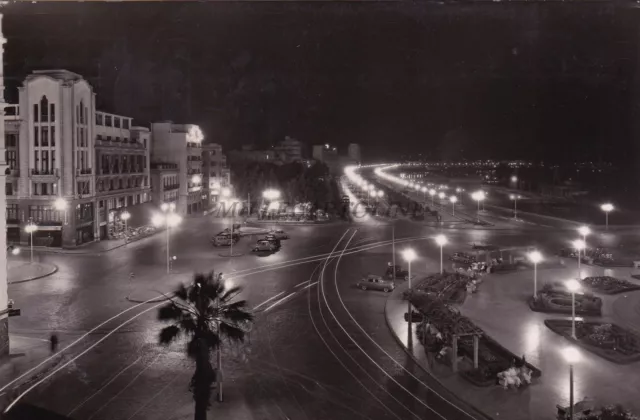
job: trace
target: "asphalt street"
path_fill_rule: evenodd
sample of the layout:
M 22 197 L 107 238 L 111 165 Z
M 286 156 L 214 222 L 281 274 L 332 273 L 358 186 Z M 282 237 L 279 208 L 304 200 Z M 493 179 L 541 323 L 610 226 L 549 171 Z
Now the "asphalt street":
M 201 218 L 187 220 L 171 234 L 171 254 L 176 256 L 171 276 L 166 274 L 166 237 L 164 233 L 100 255 L 37 254 L 39 259 L 58 265 L 59 271 L 50 278 L 9 286 L 9 294 L 23 314 L 10 320 L 10 333 L 38 341 L 43 347 L 52 331 L 61 335 L 60 349 L 72 344 L 61 361 L 45 372 L 51 376 L 42 382 L 36 381 L 23 400 L 76 419 L 191 419 L 194 405 L 187 387 L 194 367 L 184 356 L 182 344 L 167 348 L 157 345 L 157 334 L 162 325 L 156 320 L 157 304 L 136 304 L 126 300 L 126 296 L 137 293 L 169 292 L 179 282 L 189 280 L 194 272 L 223 271 L 231 283 L 245 287 L 241 296 L 256 308 L 257 318 L 246 346 L 236 348 L 224 347 L 224 403 L 213 403 L 210 418 L 247 419 L 409 419 L 481 419 L 481 415 L 442 388 L 437 381 L 421 370 L 396 343 L 385 323 L 383 310 L 386 296 L 383 292 L 363 291 L 353 286 L 364 273 L 382 273 L 391 256 L 391 230 L 394 225 L 397 252 L 411 245 L 420 257 L 411 266 L 415 273 L 436 272 L 439 265 L 439 250 L 431 240 L 436 233 L 445 233 L 451 242 L 444 252 L 468 251 L 472 243 L 494 244 L 505 248 L 535 246 L 549 254 L 573 239 L 572 228 L 550 228 L 507 220 L 498 228 L 438 229 L 416 222 L 378 218 L 321 226 L 293 226 L 285 228 L 292 238 L 284 242 L 281 251 L 267 257 L 249 253 L 250 243 L 258 238 L 243 238 L 234 250 L 245 255 L 231 258 L 219 256 L 221 250 L 210 245 L 209 238 L 230 222 L 217 219 Z M 607 235 L 616 238 L 635 235 L 637 231 Z

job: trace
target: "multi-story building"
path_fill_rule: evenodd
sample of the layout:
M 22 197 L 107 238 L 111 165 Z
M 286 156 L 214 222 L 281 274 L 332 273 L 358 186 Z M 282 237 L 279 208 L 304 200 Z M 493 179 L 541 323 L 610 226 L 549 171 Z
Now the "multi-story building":
M 303 146 L 301 142 L 293 138 L 286 136 L 284 140 L 277 144 L 274 148 L 276 154 L 276 158 L 283 163 L 299 162 L 303 160 L 302 148 Z
M 149 170 L 143 166 L 148 162 L 149 137 L 140 130 L 131 129 L 131 119 L 99 112 L 95 110 L 95 94 L 90 84 L 79 75 L 66 70 L 44 70 L 34 72 L 26 78 L 19 90 L 19 106 L 10 106 L 7 113 L 5 144 L 12 145 L 6 153 L 11 162 L 7 182 L 11 193 L 7 201 L 8 236 L 15 242 L 28 242 L 30 237 L 24 232 L 24 225 L 31 221 L 39 226 L 33 235 L 35 245 L 74 246 L 103 237 L 108 225 L 109 208 L 135 210 L 136 203 L 143 203 L 149 200 Z M 141 217 L 132 216 L 130 222 L 143 224 Z M 118 145 L 116 139 L 109 136 L 121 138 Z
M 132 126 L 132 118 L 101 112 L 95 112 L 95 130 L 96 134 L 95 147 L 96 177 L 96 196 L 98 212 L 99 238 L 103 239 L 111 237 L 124 229 L 125 223 L 120 217 L 126 211 L 130 215 L 129 226 L 147 224 L 151 217 L 151 209 L 149 204 L 142 206 L 151 201 L 150 190 L 150 129 L 143 127 Z
M 181 214 L 191 214 L 203 211 L 203 201 L 207 199 L 202 194 L 202 146 L 203 134 L 199 127 L 191 124 L 174 124 L 170 122 L 153 123 L 151 128 L 153 140 L 151 158 L 154 163 L 175 163 L 178 167 L 178 194 L 177 211 Z
M 152 201 L 158 205 L 164 203 L 175 203 L 177 206 L 180 186 L 179 183 L 179 169 L 177 164 L 173 163 L 155 163 L 151 163 L 151 181 Z
M 228 194 L 230 195 L 232 188 L 230 180 L 230 171 L 227 165 L 227 158 L 222 152 L 222 148 L 219 144 L 209 143 L 202 146 L 203 187 L 204 195 L 206 195 L 207 208 L 211 207 L 217 203 L 221 195 Z

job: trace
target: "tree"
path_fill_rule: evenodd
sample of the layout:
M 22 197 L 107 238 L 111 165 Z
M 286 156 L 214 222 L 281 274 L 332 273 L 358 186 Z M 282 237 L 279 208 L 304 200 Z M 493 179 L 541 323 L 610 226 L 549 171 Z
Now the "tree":
M 246 300 L 232 301 L 242 288 L 237 287 L 226 289 L 221 274 L 217 276 L 212 272 L 208 274 L 195 274 L 193 284 L 189 285 L 180 284 L 170 301 L 159 309 L 158 320 L 172 323 L 162 329 L 159 335 L 159 342 L 164 345 L 172 344 L 181 336 L 187 338 L 186 355 L 195 361 L 195 371 L 190 384 L 195 403 L 195 420 L 206 420 L 206 413 L 210 405 L 211 390 L 216 376 L 211 364 L 210 357 L 213 350 L 220 350 L 223 338 L 235 342 L 243 342 L 245 335 L 245 327 L 253 321 L 253 316 L 247 309 Z

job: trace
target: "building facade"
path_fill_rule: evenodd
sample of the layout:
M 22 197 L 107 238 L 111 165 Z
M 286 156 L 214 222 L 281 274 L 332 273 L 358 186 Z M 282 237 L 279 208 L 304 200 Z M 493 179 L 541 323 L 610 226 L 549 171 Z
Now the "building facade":
M 153 123 L 151 129 L 153 141 L 151 152 L 151 160 L 155 163 L 172 163 L 178 166 L 178 198 L 176 210 L 179 214 L 187 215 L 203 211 L 206 198 L 203 194 L 202 187 L 203 176 L 202 169 L 202 149 L 203 133 L 197 125 L 187 124 L 174 124 L 170 122 Z
M 144 162 L 136 160 L 148 155 L 149 139 L 147 135 L 146 146 L 136 141 L 140 138 L 131 127 L 131 118 L 102 113 L 95 110 L 95 94 L 91 85 L 79 75 L 66 70 L 45 70 L 34 72 L 26 78 L 19 90 L 19 105 L 9 107 L 5 125 L 5 145 L 17 145 L 6 152 L 6 156 L 11 162 L 7 181 L 11 194 L 7 201 L 7 233 L 12 242 L 29 243 L 30 237 L 24 231 L 24 226 L 31 221 L 39 227 L 33 235 L 34 245 L 57 246 L 75 246 L 108 236 L 108 209 L 113 203 L 113 208 L 123 207 L 130 203 L 143 203 L 149 200 L 149 174 L 147 165 L 145 182 Z M 133 161 L 141 164 L 139 172 L 131 173 L 136 167 L 129 164 L 129 156 L 134 156 Z M 140 183 L 130 181 L 135 174 Z M 143 222 L 132 217 L 131 222 Z M 136 197 L 131 202 L 128 197 Z
M 206 196 L 205 200 L 207 204 L 205 210 L 213 207 L 225 193 L 231 196 L 233 190 L 230 178 L 230 170 L 227 164 L 227 157 L 222 153 L 222 148 L 219 144 L 209 143 L 202 146 L 203 190 Z
M 8 356 L 10 348 L 9 338 L 8 301 L 8 279 L 7 252 L 0 254 L 0 356 Z M 0 245 L 3 249 L 7 250 L 6 219 L 6 206 L 5 183 L 6 180 L 5 171 L 8 170 L 5 160 L 5 155 L 4 150 L 0 150 L 0 191 Z M 7 40 L 3 37 L 2 26 L 2 14 L 0 14 L 0 110 L 3 110 L 5 105 L 4 92 L 4 76 L 3 72 L 4 66 L 4 44 Z M 0 139 L 4 138 L 5 131 L 4 126 L 4 112 L 0 112 Z
M 125 226 L 133 227 L 148 224 L 151 217 L 150 164 L 150 148 L 151 144 L 150 129 L 143 127 L 132 126 L 132 118 L 101 112 L 95 112 L 95 128 L 96 134 L 95 147 L 96 179 L 97 221 L 99 228 L 99 239 L 105 239 L 113 237 L 124 230 Z M 126 211 L 131 216 L 126 225 L 120 216 Z
M 159 205 L 163 203 L 174 203 L 177 208 L 180 187 L 179 180 L 179 169 L 177 164 L 173 163 L 151 163 L 151 188 L 152 200 L 154 204 Z

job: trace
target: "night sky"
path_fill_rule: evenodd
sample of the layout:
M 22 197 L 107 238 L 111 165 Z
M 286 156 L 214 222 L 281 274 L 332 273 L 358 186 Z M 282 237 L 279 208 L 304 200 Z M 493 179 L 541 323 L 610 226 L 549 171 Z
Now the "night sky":
M 8 102 L 17 101 L 15 88 L 33 69 L 64 68 L 83 74 L 95 87 L 100 109 L 132 116 L 142 123 L 166 119 L 201 124 L 208 138 L 230 149 L 252 143 L 261 148 L 290 135 L 310 145 L 329 142 L 343 147 L 352 142 L 360 143 L 367 158 L 387 158 L 407 152 L 423 153 L 435 158 L 518 158 L 566 161 L 574 158 L 616 160 L 637 156 L 633 123 L 640 115 L 634 116 L 631 104 L 640 103 L 640 69 L 636 71 L 639 40 L 637 12 L 600 4 L 506 4 L 444 5 L 420 3 L 349 3 L 239 2 L 233 3 L 106 3 L 14 4 L 4 7 L 4 27 L 6 39 L 5 68 Z

